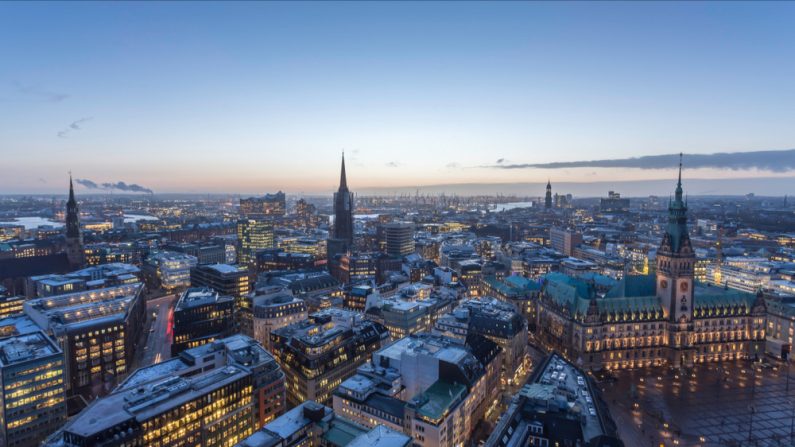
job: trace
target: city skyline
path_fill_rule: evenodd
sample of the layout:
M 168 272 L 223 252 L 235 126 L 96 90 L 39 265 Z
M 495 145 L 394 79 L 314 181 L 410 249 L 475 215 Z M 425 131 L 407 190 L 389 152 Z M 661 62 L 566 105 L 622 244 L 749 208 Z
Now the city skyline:
M 687 179 L 743 179 L 744 191 L 777 196 L 795 191 L 792 169 L 793 113 L 795 58 L 791 57 L 795 32 L 788 24 L 794 5 L 775 3 L 736 3 L 556 4 L 539 3 L 323 4 L 241 3 L 232 5 L 149 3 L 145 4 L 43 3 L 2 5 L 0 39 L 18 43 L 3 50 L 4 57 L 15 62 L 0 70 L 0 134 L 5 162 L 15 168 L 0 178 L 0 194 L 63 193 L 67 170 L 92 182 L 134 185 L 160 193 L 261 193 L 282 190 L 292 194 L 326 194 L 336 189 L 334 168 L 343 149 L 347 154 L 352 190 L 392 192 L 437 185 L 500 185 L 516 184 L 601 185 L 596 197 L 627 182 L 670 179 L 674 169 L 587 165 L 584 160 L 624 160 L 684 152 L 687 158 L 705 154 L 781 151 L 783 164 L 771 152 L 757 165 L 726 165 L 717 160 L 686 170 Z M 706 182 L 701 192 L 724 191 Z M 534 188 L 523 195 L 542 195 L 544 189 Z M 96 192 L 77 185 L 79 195 Z

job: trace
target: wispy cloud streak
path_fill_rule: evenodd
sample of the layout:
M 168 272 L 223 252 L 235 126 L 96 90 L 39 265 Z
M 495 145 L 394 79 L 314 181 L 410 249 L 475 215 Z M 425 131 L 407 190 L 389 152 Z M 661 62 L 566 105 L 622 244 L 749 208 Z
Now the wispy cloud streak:
M 70 95 L 63 93 L 54 92 L 46 89 L 38 85 L 25 85 L 18 81 L 13 81 L 14 88 L 19 95 L 54 103 L 61 102 L 67 99 Z
M 66 138 L 69 133 L 82 129 L 82 124 L 93 119 L 93 117 L 86 117 L 72 122 L 69 126 L 62 130 L 57 133 L 58 138 Z
M 795 170 L 795 149 L 787 150 L 702 154 L 684 154 L 685 167 L 693 169 L 700 168 L 707 168 L 736 170 L 746 170 L 755 169 L 773 172 L 787 172 Z M 601 168 L 628 168 L 651 169 L 663 169 L 677 167 L 679 160 L 679 154 L 668 154 L 630 158 L 562 162 L 540 163 L 508 164 L 498 162 L 498 164 L 481 166 L 485 168 L 504 169 L 556 169 L 590 167 Z
M 154 194 L 153 190 L 136 184 L 130 184 L 120 181 L 113 183 L 107 183 L 97 184 L 96 182 L 86 179 L 75 179 L 76 183 L 89 189 L 111 191 L 115 190 L 127 192 Z

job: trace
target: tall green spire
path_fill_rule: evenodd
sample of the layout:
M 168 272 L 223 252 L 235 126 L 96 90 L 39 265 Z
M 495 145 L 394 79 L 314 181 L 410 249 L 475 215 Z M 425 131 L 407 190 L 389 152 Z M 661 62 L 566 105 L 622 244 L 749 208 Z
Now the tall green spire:
M 670 244 L 670 250 L 675 253 L 679 252 L 683 246 L 689 245 L 689 237 L 687 227 L 687 206 L 683 199 L 682 176 L 682 169 L 683 165 L 682 160 L 683 154 L 680 154 L 678 180 L 673 201 L 669 203 L 669 213 L 668 226 L 666 238 Z
M 679 170 L 677 186 L 675 192 L 676 201 L 677 201 L 681 202 L 682 200 L 683 191 L 682 186 L 682 161 L 683 153 L 680 153 L 679 162 Z

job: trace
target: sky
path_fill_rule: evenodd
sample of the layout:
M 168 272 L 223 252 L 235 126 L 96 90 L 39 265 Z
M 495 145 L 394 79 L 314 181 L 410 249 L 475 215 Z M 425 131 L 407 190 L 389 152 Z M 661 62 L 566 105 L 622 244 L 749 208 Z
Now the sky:
M 337 187 L 340 154 L 345 151 L 351 189 L 467 183 L 613 182 L 675 178 L 675 167 L 647 169 L 626 166 L 542 165 L 685 153 L 686 177 L 704 179 L 793 177 L 795 133 L 795 2 L 690 2 L 557 2 L 359 2 L 341 3 L 85 2 L 0 2 L 0 193 L 51 193 L 64 191 L 68 171 L 98 184 L 124 182 L 159 192 L 300 193 L 330 192 Z M 790 163 L 782 168 L 707 165 L 687 170 L 688 155 L 781 150 Z

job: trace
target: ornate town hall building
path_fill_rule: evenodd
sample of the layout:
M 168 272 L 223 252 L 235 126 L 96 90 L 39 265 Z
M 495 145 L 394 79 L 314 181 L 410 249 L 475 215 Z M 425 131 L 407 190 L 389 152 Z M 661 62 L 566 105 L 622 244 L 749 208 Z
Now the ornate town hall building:
M 668 224 L 657 254 L 655 275 L 627 275 L 603 296 L 598 296 L 592 284 L 580 279 L 557 273 L 547 275 L 536 313 L 541 336 L 580 366 L 594 370 L 645 367 L 655 365 L 688 366 L 693 363 L 763 357 L 765 342 L 765 303 L 762 295 L 694 283 L 695 256 L 687 230 L 687 203 L 683 199 L 680 161 L 679 176 L 674 198 L 669 205 Z

